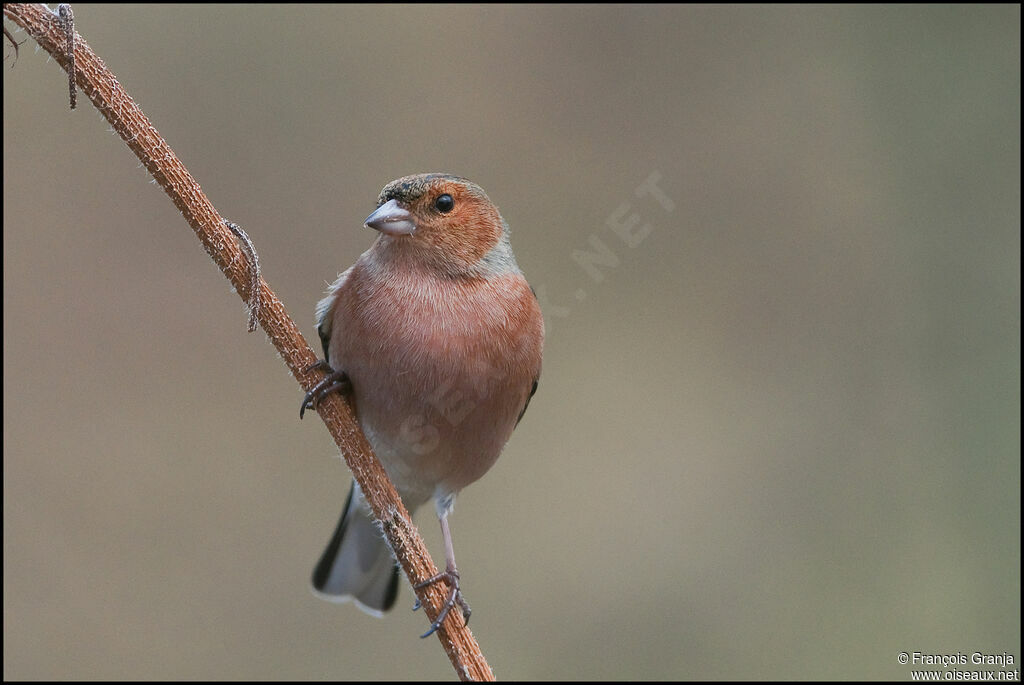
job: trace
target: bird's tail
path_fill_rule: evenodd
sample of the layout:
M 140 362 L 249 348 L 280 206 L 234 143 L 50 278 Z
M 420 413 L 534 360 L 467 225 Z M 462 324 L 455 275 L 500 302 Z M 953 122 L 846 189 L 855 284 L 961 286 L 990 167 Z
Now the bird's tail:
M 339 602 L 353 600 L 360 609 L 374 616 L 380 616 L 394 605 L 398 591 L 399 571 L 389 547 L 372 518 L 355 481 L 338 524 L 330 541 L 314 570 L 312 578 L 313 587 L 319 596 L 330 601 Z

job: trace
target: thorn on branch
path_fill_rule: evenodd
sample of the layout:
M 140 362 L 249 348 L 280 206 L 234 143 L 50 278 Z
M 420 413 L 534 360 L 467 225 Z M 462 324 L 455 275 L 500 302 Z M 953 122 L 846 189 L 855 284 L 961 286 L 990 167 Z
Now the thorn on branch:
M 75 110 L 77 102 L 76 75 L 75 59 L 74 55 L 75 41 L 74 17 L 73 12 L 69 4 L 59 4 L 57 8 L 60 23 L 65 33 L 66 39 L 66 48 L 65 55 L 67 59 L 67 69 L 69 77 L 69 89 L 70 109 Z
M 19 43 L 15 39 L 13 35 L 5 25 L 3 28 L 3 34 L 11 43 L 14 49 L 15 59 L 12 63 L 12 69 L 18 58 L 19 54 Z M 6 60 L 6 56 L 4 59 Z
M 248 306 L 249 310 L 248 333 L 256 330 L 258 318 L 261 307 L 261 290 L 260 286 L 261 278 L 258 256 L 250 238 L 238 224 L 225 220 L 224 224 L 239 239 L 239 243 L 248 260 L 249 272 L 249 293 Z

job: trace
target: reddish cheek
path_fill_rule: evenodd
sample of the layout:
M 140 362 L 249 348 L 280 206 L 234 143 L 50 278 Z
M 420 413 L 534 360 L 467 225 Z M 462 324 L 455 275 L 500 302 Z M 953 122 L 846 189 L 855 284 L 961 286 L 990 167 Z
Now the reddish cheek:
M 440 237 L 445 251 L 467 265 L 476 264 L 491 248 L 499 240 L 497 222 L 484 213 L 475 211 L 468 212 L 463 216 L 455 218 L 452 225 L 446 226 Z

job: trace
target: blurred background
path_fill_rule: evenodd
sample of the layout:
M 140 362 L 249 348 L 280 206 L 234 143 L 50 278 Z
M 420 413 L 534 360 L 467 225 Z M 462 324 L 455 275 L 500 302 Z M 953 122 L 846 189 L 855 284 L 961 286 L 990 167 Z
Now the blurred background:
M 480 182 L 510 223 L 519 263 L 540 294 L 548 328 L 543 378 L 529 411 L 492 472 L 462 494 L 451 522 L 475 634 L 499 679 L 908 679 L 898 653 L 1010 653 L 1020 663 L 1020 7 L 372 6 L 74 6 L 76 27 L 151 118 L 224 216 L 241 224 L 255 241 L 267 281 L 313 341 L 313 308 L 327 286 L 375 237 L 361 225 L 385 182 L 408 173 L 445 170 Z M 65 74 L 28 39 L 16 62 L 4 46 L 4 676 L 8 679 L 453 679 L 452 669 L 404 585 L 396 609 L 381 621 L 313 597 L 308 580 L 348 493 L 350 475 L 319 419 L 297 420 L 302 393 L 262 333 L 246 334 L 246 310 L 165 195 L 83 95 L 70 113 Z M 417 518 L 436 561 L 444 557 L 436 520 L 426 509 Z

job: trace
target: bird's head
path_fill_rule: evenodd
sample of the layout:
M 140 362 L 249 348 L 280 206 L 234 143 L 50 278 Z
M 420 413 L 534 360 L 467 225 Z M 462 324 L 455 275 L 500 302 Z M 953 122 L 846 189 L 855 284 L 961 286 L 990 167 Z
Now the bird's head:
M 509 245 L 508 228 L 497 208 L 478 185 L 461 177 L 437 173 L 428 173 L 402 177 L 387 184 L 378 196 L 377 209 L 365 220 L 365 225 L 380 232 L 378 248 L 413 266 L 424 267 L 447 275 L 504 273 L 517 268 Z

